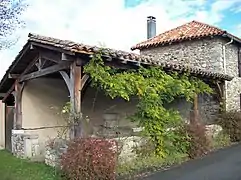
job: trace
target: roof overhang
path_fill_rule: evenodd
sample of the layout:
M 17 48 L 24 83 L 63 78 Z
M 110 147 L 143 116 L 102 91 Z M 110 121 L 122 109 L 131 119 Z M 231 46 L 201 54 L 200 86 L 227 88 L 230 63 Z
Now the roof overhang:
M 27 66 L 25 66 L 32 62 L 27 62 L 28 58 L 34 56 L 31 50 L 33 45 L 39 47 L 53 51 L 61 52 L 66 53 L 71 56 L 85 55 L 89 60 L 91 57 L 91 55 L 100 51 L 102 52 L 102 56 L 109 61 L 122 63 L 120 64 L 124 66 L 127 64 L 131 64 L 133 66 L 157 66 L 161 67 L 165 70 L 170 71 L 176 71 L 180 73 L 188 72 L 192 75 L 197 77 L 204 78 L 220 80 L 224 81 L 225 80 L 230 81 L 233 77 L 226 75 L 214 72 L 207 71 L 199 68 L 182 65 L 173 63 L 163 62 L 160 60 L 153 57 L 147 56 L 143 56 L 136 54 L 123 51 L 106 48 L 102 48 L 94 46 L 90 46 L 77 43 L 69 41 L 61 40 L 49 37 L 41 36 L 37 35 L 29 34 L 29 39 L 10 66 L 6 72 L 3 78 L 0 82 L 0 93 L 5 93 L 14 85 L 15 79 L 10 78 L 9 75 L 18 69 L 19 73 L 23 72 Z
M 231 39 L 232 39 L 239 44 L 241 44 L 241 39 L 229 33 L 225 33 L 224 35 L 223 33 L 223 37 L 227 37 Z

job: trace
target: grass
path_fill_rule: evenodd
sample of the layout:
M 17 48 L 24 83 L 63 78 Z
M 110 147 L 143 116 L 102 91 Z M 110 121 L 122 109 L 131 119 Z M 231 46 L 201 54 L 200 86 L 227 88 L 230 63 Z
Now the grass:
M 165 157 L 167 158 L 162 158 L 154 155 L 150 155 L 145 157 L 139 157 L 136 159 L 119 165 L 117 169 L 117 173 L 120 178 L 118 179 L 135 179 L 132 177 L 138 176 L 141 174 L 150 173 L 163 169 L 165 169 L 173 165 L 176 165 L 180 164 L 188 159 L 187 155 L 185 154 L 178 154 L 178 153 L 171 156 Z
M 30 162 L 27 160 L 20 159 L 15 157 L 10 153 L 4 150 L 0 150 L 0 179 L 3 180 L 60 180 L 60 178 L 56 173 L 56 172 L 53 168 L 49 167 L 42 163 Z

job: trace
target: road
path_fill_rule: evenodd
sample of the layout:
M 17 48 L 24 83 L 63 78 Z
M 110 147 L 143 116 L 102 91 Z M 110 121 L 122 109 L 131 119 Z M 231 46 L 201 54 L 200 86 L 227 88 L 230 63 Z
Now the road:
M 157 172 L 149 176 L 141 179 L 144 180 L 241 180 L 241 145 L 239 144 L 223 149 L 216 152 L 211 153 L 202 159 L 189 161 L 181 165 L 170 170 L 165 171 Z

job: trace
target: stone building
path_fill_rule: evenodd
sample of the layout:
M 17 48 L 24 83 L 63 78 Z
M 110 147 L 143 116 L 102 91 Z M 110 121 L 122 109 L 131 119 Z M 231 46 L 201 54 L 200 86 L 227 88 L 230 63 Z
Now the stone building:
M 109 66 L 124 69 L 137 68 L 140 66 L 158 66 L 169 72 L 175 71 L 179 73 L 190 71 L 192 76 L 198 77 L 215 86 L 217 82 L 221 87 L 225 81 L 232 80 L 232 76 L 225 75 L 222 73 L 212 72 L 198 68 L 165 62 L 161 59 L 144 56 L 119 50 L 99 48 L 70 41 L 37 35 L 29 34 L 29 38 L 6 72 L 0 83 L 0 145 L 12 152 L 18 156 L 30 157 L 45 154 L 45 143 L 50 139 L 56 138 L 61 134 L 63 126 L 67 126 L 66 120 L 60 113 L 65 103 L 70 101 L 73 105 L 72 110 L 83 115 L 86 120 L 88 115 L 90 127 L 82 125 L 80 129 L 80 133 L 90 131 L 88 134 L 93 135 L 100 135 L 116 136 L 116 127 L 122 138 L 133 133 L 136 129 L 136 125 L 126 119 L 127 116 L 134 113 L 136 108 L 137 99 L 132 99 L 128 102 L 120 98 L 110 99 L 105 93 L 90 86 L 90 79 L 89 75 L 84 73 L 83 69 L 85 64 L 89 62 L 93 54 L 102 50 L 104 62 Z M 205 115 L 212 102 L 200 96 L 200 107 L 205 107 L 203 114 Z M 185 106 L 181 100 L 177 105 L 187 116 L 190 112 L 192 107 Z M 73 129 L 66 129 L 71 131 L 70 135 L 80 136 L 75 128 Z M 214 101 L 216 106 L 216 112 L 218 109 L 218 101 Z M 109 124 L 117 123 L 114 128 Z M 108 128 L 112 131 L 106 132 Z
M 230 82 L 225 82 L 225 89 L 224 93 L 226 110 L 240 110 L 241 76 L 241 39 L 231 34 L 226 31 L 207 24 L 195 21 L 190 22 L 165 32 L 158 35 L 156 35 L 156 18 L 151 16 L 147 20 L 147 40 L 144 41 L 137 44 L 130 49 L 134 50 L 139 49 L 141 55 L 148 55 L 157 57 L 163 61 L 189 65 L 200 68 L 233 76 L 235 78 Z

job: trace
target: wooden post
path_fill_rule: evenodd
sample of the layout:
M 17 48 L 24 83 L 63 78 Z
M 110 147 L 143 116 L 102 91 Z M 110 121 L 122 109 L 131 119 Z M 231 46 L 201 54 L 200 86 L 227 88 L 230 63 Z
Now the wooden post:
M 81 75 L 82 71 L 82 67 L 81 66 L 76 64 L 76 61 L 72 63 L 70 71 L 70 82 L 71 88 L 70 88 L 72 92 L 70 92 L 70 97 L 72 115 L 76 116 L 71 118 L 78 118 L 78 123 L 72 128 L 71 129 L 71 134 L 70 138 L 76 137 L 80 137 L 82 133 L 81 121 L 82 117 L 81 104 L 81 97 L 82 79 Z
M 15 90 L 14 94 L 15 98 L 15 105 L 14 122 L 14 129 L 21 129 L 22 127 L 22 93 L 24 85 L 24 83 L 22 84 L 21 85 L 17 79 L 15 82 Z
M 198 103 L 198 94 L 195 93 L 194 95 L 193 102 L 193 109 L 191 113 L 190 122 L 190 123 L 194 123 L 198 122 L 199 118 Z

